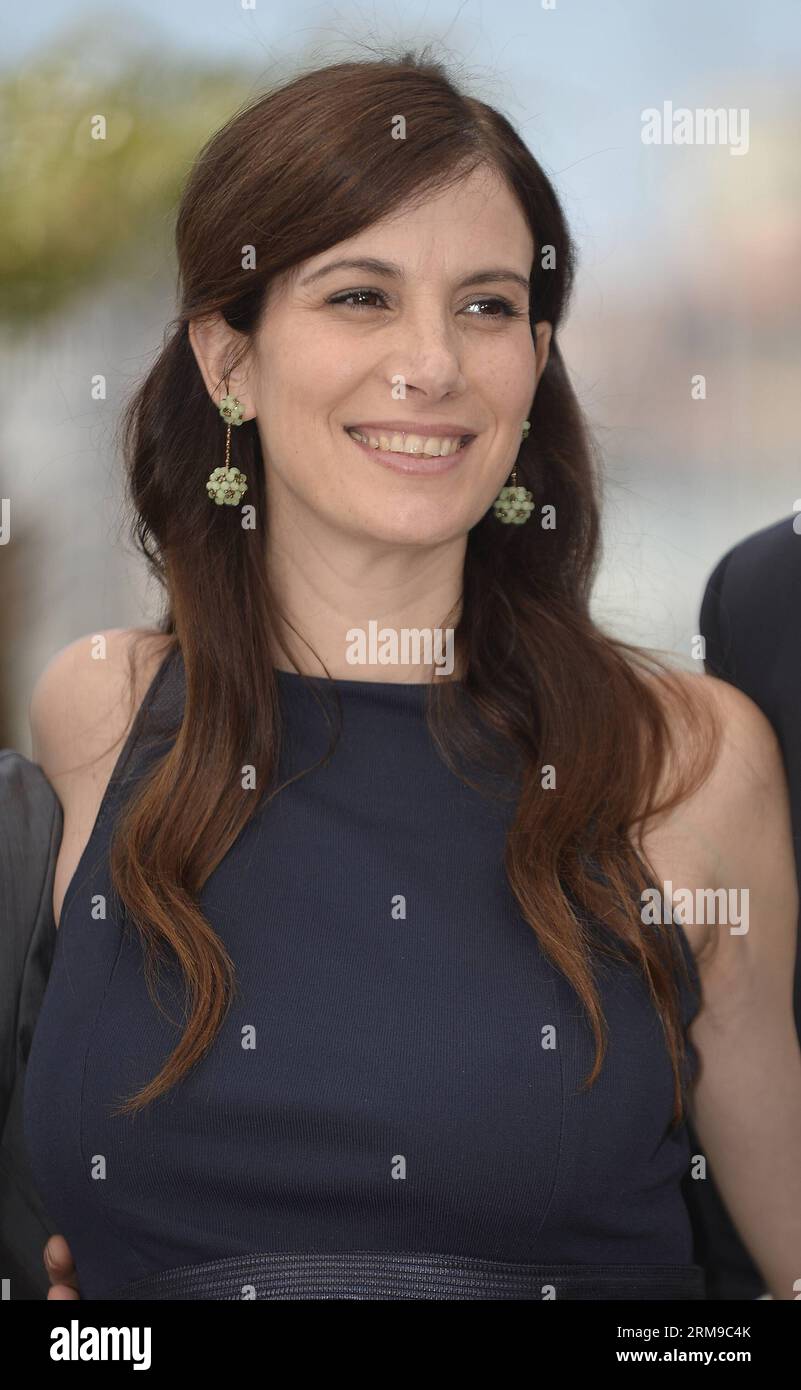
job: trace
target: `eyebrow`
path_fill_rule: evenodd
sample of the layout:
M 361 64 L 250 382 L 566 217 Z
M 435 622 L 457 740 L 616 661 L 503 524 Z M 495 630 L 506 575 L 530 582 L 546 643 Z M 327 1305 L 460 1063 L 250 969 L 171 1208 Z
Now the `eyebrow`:
M 341 259 L 331 262 L 302 278 L 298 284 L 302 286 L 307 285 L 336 270 L 349 269 L 390 277 L 400 281 L 406 278 L 403 269 L 397 264 L 367 257 Z M 531 280 L 510 269 L 493 267 L 477 270 L 464 277 L 454 288 L 459 289 L 483 283 L 503 281 L 517 284 L 529 294 L 531 287 Z

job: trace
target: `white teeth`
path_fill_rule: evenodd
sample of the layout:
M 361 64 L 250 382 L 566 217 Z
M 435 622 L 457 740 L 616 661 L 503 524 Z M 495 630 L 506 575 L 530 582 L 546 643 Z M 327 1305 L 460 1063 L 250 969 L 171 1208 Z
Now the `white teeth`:
M 448 456 L 458 451 L 462 444 L 462 439 L 458 437 L 423 437 L 419 435 L 396 432 L 392 434 L 366 435 L 355 429 L 348 429 L 351 436 L 375 449 L 406 454 L 432 456 Z

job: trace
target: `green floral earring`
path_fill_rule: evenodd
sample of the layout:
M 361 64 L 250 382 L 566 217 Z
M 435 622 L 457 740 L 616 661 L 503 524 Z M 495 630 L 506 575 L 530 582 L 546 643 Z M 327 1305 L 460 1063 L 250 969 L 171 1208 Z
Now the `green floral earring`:
M 515 460 L 511 476 L 511 484 L 502 488 L 494 504 L 494 514 L 502 523 L 521 524 L 527 521 L 534 508 L 532 493 L 527 488 L 517 485 L 517 464 Z M 527 438 L 530 430 L 530 420 L 523 421 L 522 432 L 523 441 Z
M 243 423 L 244 409 L 236 397 L 229 394 L 222 399 L 219 408 L 220 414 L 227 424 L 225 463 L 210 474 L 206 484 L 206 488 L 210 499 L 218 505 L 237 505 L 247 488 L 246 475 L 231 465 L 230 459 L 231 447 L 231 425 L 239 426 Z

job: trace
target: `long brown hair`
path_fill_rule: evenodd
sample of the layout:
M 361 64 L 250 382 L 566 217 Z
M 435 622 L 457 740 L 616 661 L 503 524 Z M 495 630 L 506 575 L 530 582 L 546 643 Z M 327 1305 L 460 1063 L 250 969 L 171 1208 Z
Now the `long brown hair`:
M 232 509 L 210 505 L 203 481 L 220 462 L 221 423 L 194 358 L 187 331 L 191 318 L 217 311 L 246 339 L 256 328 L 273 278 L 365 229 L 398 206 L 448 186 L 481 165 L 497 170 L 515 193 L 535 240 L 530 319 L 553 324 L 550 355 L 529 413 L 532 429 L 518 456 L 518 476 L 539 503 L 555 506 L 556 527 L 501 525 L 489 511 L 469 532 L 455 642 L 462 683 L 432 683 L 426 715 L 445 760 L 475 743 L 477 724 L 501 735 L 516 749 L 522 788 L 504 856 L 508 880 L 527 924 L 583 1001 L 595 1038 L 594 1084 L 606 1050 L 606 1028 L 592 969 L 597 949 L 624 957 L 641 970 L 662 1023 L 674 1075 L 674 1122 L 683 1115 L 685 1049 L 675 966 L 684 964 L 674 936 L 642 925 L 638 895 L 656 879 L 629 835 L 645 816 L 677 804 L 705 779 L 714 758 L 715 734 L 688 688 L 656 655 L 604 635 L 590 617 L 589 602 L 599 551 L 598 462 L 560 352 L 558 335 L 573 283 L 576 256 L 554 189 L 504 115 L 459 91 L 438 61 L 407 53 L 399 58 L 342 63 L 309 71 L 242 108 L 201 150 L 177 213 L 180 310 L 158 359 L 127 407 L 122 428 L 136 538 L 168 597 L 159 630 L 181 649 L 187 692 L 173 744 L 140 781 L 117 822 L 111 848 L 112 884 L 143 937 L 151 995 L 164 948 L 178 961 L 187 991 L 186 1029 L 160 1073 L 119 1109 L 135 1112 L 174 1086 L 210 1047 L 227 1011 L 235 983 L 233 962 L 198 907 L 201 889 L 256 809 L 257 798 L 240 784 L 242 767 L 253 765 L 259 788 L 271 787 L 280 745 L 278 688 L 272 660 L 279 612 L 265 564 L 266 476 L 255 421 L 237 428 L 235 461 L 247 474 L 256 527 L 243 529 Z M 243 246 L 255 246 L 257 269 L 243 268 Z M 543 788 L 543 766 L 556 768 L 556 788 Z M 679 776 L 678 745 L 694 776 Z M 582 908 L 604 926 L 598 940 Z M 400 112 L 406 139 L 391 139 Z

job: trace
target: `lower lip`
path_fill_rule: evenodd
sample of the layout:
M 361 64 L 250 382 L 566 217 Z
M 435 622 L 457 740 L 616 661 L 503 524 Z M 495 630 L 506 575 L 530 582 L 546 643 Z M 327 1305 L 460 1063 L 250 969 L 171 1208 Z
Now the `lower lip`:
M 394 472 L 408 475 L 421 476 L 439 475 L 450 471 L 461 462 L 475 440 L 471 439 L 454 453 L 445 457 L 429 456 L 422 454 L 406 454 L 377 449 L 356 439 L 345 430 L 346 435 L 355 445 L 375 461 Z

